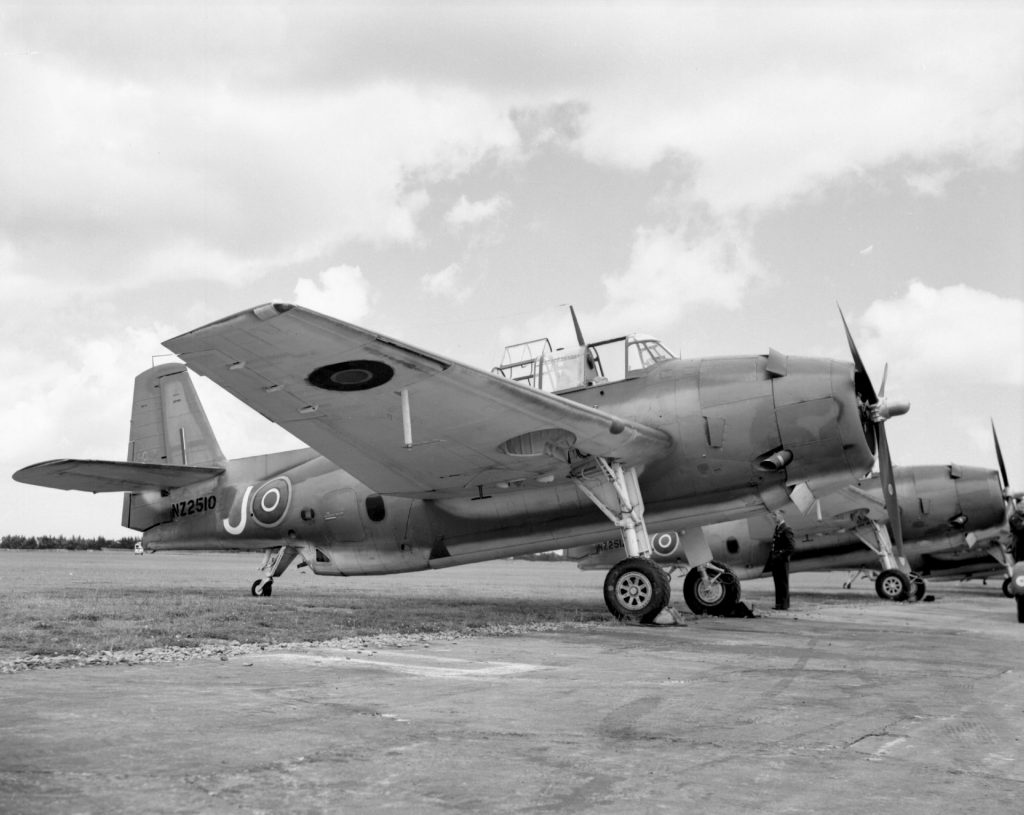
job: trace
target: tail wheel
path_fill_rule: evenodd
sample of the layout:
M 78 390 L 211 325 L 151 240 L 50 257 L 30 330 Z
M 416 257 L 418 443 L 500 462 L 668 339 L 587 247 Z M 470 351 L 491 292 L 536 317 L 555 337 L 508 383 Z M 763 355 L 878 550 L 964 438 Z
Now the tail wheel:
M 701 574 L 700 568 L 692 568 L 686 573 L 683 586 L 684 598 L 689 608 L 696 614 L 705 614 L 723 616 L 728 616 L 740 599 L 741 589 L 739 580 L 734 573 L 721 563 L 712 561 L 706 565 L 707 579 Z
M 648 559 L 636 557 L 624 560 L 614 566 L 608 573 L 604 582 L 604 596 L 607 608 L 615 618 L 627 622 L 646 624 L 652 623 L 658 615 L 669 603 L 671 592 L 668 575 L 658 566 Z
M 876 579 L 876 592 L 880 598 L 900 602 L 904 601 L 910 596 L 911 588 L 911 582 L 907 575 L 897 569 L 888 569 L 881 572 Z
M 260 597 L 268 597 L 272 595 L 272 579 L 264 579 L 262 578 L 255 581 L 251 587 L 251 592 L 253 596 Z

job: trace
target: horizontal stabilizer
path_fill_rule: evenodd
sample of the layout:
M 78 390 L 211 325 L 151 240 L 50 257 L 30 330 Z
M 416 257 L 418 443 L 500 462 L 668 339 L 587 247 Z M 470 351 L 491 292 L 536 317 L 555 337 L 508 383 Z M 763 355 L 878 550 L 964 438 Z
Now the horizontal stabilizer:
M 60 489 L 93 492 L 138 492 L 155 489 L 175 489 L 210 479 L 224 472 L 223 468 L 128 462 L 62 459 L 44 462 L 26 467 L 13 474 L 14 480 L 23 483 Z

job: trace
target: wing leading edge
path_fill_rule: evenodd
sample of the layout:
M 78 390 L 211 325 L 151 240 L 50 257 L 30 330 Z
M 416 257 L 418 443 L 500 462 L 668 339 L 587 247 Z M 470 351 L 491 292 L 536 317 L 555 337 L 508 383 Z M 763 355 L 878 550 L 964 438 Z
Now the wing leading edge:
M 239 313 L 164 342 L 189 365 L 377 491 L 384 493 L 429 496 L 458 494 L 494 484 L 538 479 L 543 483 L 568 472 L 571 451 L 617 459 L 625 466 L 641 465 L 664 455 L 673 443 L 669 435 L 663 431 L 521 385 L 298 306 L 272 303 Z

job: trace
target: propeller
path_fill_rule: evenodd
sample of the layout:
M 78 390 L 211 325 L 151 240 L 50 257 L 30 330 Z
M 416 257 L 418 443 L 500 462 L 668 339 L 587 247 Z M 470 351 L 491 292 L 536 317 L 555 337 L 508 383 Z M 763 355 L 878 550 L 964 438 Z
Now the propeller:
M 570 312 L 574 327 L 578 346 L 586 349 L 584 360 L 588 369 L 593 372 L 597 372 L 597 361 L 592 350 L 588 347 L 573 306 L 569 305 Z
M 990 420 L 997 459 L 999 466 L 1000 480 L 1004 501 L 1007 507 L 1008 515 L 1017 510 L 1018 503 L 1024 494 L 1017 492 L 1013 492 L 1010 486 L 1006 468 L 1000 445 L 994 424 L 994 420 Z
M 854 365 L 854 383 L 860 409 L 861 421 L 871 451 L 877 455 L 886 508 L 897 556 L 903 560 L 903 538 L 894 472 L 884 422 L 889 418 L 907 413 L 910 407 L 909 403 L 889 400 L 883 396 L 888 373 L 888 364 L 884 369 L 881 389 L 876 392 L 858 351 L 841 308 L 840 313 Z

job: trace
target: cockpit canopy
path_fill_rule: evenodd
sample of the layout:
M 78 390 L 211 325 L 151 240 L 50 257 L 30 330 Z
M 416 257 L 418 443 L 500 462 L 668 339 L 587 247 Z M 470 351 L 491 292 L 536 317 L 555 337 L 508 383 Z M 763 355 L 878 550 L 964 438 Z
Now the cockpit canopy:
M 635 334 L 581 346 L 553 349 L 549 340 L 544 338 L 505 347 L 501 364 L 493 369 L 493 373 L 529 386 L 551 392 L 560 392 L 629 379 L 660 362 L 677 358 L 656 339 L 646 335 Z

